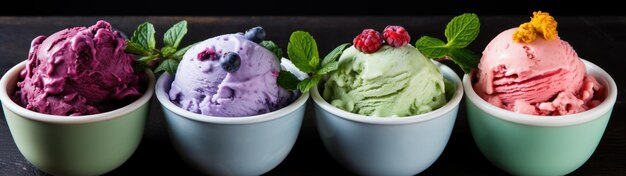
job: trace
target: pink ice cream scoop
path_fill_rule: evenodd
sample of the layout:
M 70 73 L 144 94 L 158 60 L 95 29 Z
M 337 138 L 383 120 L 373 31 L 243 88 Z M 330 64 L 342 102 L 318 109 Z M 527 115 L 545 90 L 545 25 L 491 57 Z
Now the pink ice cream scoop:
M 594 98 L 594 94 L 603 88 L 592 76 L 586 74 L 585 64 L 579 59 L 577 54 L 569 44 L 558 37 L 554 40 L 546 40 L 541 37 L 530 43 L 517 43 L 511 38 L 517 27 L 502 32 L 491 41 L 483 52 L 476 74 L 477 81 L 474 85 L 474 90 L 484 99 L 493 105 L 519 113 L 537 115 L 563 115 L 581 112 L 593 107 L 601 102 L 598 97 Z
M 132 66 L 133 62 L 132 55 L 125 53 L 124 48 L 125 42 L 118 32 L 113 31 L 111 25 L 105 21 L 98 21 L 95 25 L 88 27 L 76 27 L 63 30 L 55 33 L 49 37 L 39 36 L 32 41 L 26 68 L 21 72 L 17 90 L 14 98 L 16 102 L 30 110 L 53 115 L 83 115 L 94 114 L 109 111 L 124 105 L 140 96 L 138 80 L 139 76 L 135 74 Z
M 290 103 L 293 97 L 292 93 L 278 86 L 277 77 L 280 70 L 279 59 L 269 50 L 249 39 L 241 33 L 216 36 L 201 42 L 190 48 L 183 57 L 179 65 L 169 93 L 170 100 L 182 108 L 195 113 L 206 115 L 224 117 L 237 117 L 257 115 L 270 112 L 283 107 Z

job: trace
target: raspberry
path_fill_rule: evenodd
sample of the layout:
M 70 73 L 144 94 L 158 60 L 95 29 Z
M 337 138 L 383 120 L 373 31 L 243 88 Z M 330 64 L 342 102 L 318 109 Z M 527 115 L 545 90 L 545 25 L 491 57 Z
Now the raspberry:
M 209 59 L 210 60 L 218 60 L 217 54 L 215 50 L 210 48 L 206 48 L 205 50 L 199 53 L 198 52 L 197 59 L 201 61 Z
M 386 43 L 391 46 L 394 47 L 401 47 L 407 45 L 410 40 L 410 37 L 407 31 L 401 26 L 387 26 L 384 30 L 383 35 Z
M 354 38 L 353 43 L 356 49 L 362 52 L 367 53 L 373 53 L 380 49 L 382 45 L 383 40 L 379 32 L 372 29 L 366 29 L 360 34 Z

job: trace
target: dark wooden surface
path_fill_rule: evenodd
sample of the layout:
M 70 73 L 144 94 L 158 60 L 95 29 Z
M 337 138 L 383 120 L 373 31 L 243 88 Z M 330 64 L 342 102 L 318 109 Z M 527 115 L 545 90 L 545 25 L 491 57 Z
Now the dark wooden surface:
M 351 41 L 363 28 L 373 28 L 381 31 L 386 25 L 402 25 L 411 33 L 413 44 L 422 34 L 443 38 L 443 31 L 451 16 L 417 16 L 415 17 L 0 17 L 0 73 L 4 74 L 9 68 L 26 59 L 31 40 L 39 35 L 49 35 L 66 27 L 92 25 L 99 19 L 104 19 L 123 32 L 130 34 L 138 24 L 148 20 L 156 25 L 158 39 L 166 29 L 178 20 L 185 19 L 189 22 L 189 31 L 183 43 L 188 44 L 221 34 L 242 31 L 254 26 L 264 26 L 269 37 L 285 49 L 291 32 L 297 30 L 307 30 L 316 38 L 321 53 L 327 53 L 338 44 Z M 591 158 L 572 175 L 626 175 L 626 120 L 622 118 L 626 113 L 624 101 L 626 74 L 624 70 L 626 57 L 626 17 L 608 16 L 580 17 L 576 16 L 558 17 L 560 36 L 571 44 L 580 56 L 604 68 L 616 80 L 619 90 L 618 97 L 611 119 L 599 146 Z M 166 132 L 162 115 L 156 99 L 152 99 L 151 115 L 142 141 L 135 154 L 123 165 L 108 175 L 128 175 L 132 173 L 140 173 L 144 175 L 155 175 L 174 172 L 178 175 L 200 175 L 196 171 L 184 163 L 173 149 Z M 463 102 L 452 135 L 445 150 L 438 160 L 421 174 L 428 175 L 500 175 L 505 173 L 488 162 L 477 149 L 469 131 Z M 327 153 L 320 140 L 315 125 L 310 101 L 299 137 L 292 151 L 284 161 L 266 175 L 307 175 L 352 174 L 341 166 Z M 3 115 L 0 119 L 0 175 L 45 175 L 26 161 L 16 148 Z M 516 26 L 530 18 L 526 16 L 482 16 L 481 21 L 481 33 L 470 48 L 477 52 L 481 52 L 489 41 L 501 31 Z M 450 65 L 460 74 L 462 73 L 456 66 Z

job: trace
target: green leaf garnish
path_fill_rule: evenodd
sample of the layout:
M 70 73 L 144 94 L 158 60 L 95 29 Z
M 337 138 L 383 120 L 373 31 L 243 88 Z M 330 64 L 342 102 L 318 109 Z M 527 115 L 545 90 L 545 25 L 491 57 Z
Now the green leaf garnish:
M 156 42 L 155 37 L 155 31 L 154 27 L 151 23 L 147 22 L 144 23 L 138 26 L 138 28 L 134 31 L 133 35 L 130 40 L 130 41 L 138 44 L 145 50 L 151 50 L 155 49 Z
M 445 56 L 450 52 L 450 48 L 446 47 L 445 43 L 439 39 L 427 36 L 423 36 L 423 37 L 419 39 L 416 43 L 416 47 L 421 51 L 419 52 L 425 53 L 426 56 L 432 58 L 440 58 Z
M 132 54 L 141 55 L 148 55 L 150 54 L 148 50 L 144 49 L 142 45 L 137 43 L 130 41 L 126 43 L 125 51 Z
M 313 56 L 309 61 L 309 65 L 315 69 L 318 69 L 319 63 L 320 61 L 319 56 Z
M 195 44 L 192 44 L 186 47 L 179 49 L 171 56 L 169 56 L 173 59 L 180 61 L 184 55 L 187 51 L 188 50 L 192 47 L 196 45 L 198 43 L 193 43 Z
M 313 76 L 308 78 L 307 78 L 303 80 L 299 83 L 297 84 L 297 88 L 303 92 L 308 92 L 312 87 L 316 86 L 319 81 L 320 81 L 321 77 L 322 76 L 316 75 Z
M 297 77 L 290 72 L 288 71 L 281 70 L 277 79 L 277 83 L 282 87 L 288 90 L 296 90 L 297 88 L 297 86 L 300 81 Z
M 283 55 L 282 49 L 272 41 L 268 41 L 266 40 L 261 42 L 260 45 L 269 50 L 272 51 L 279 60 L 282 58 L 282 53 Z
M 153 71 L 157 73 L 164 71 L 165 71 L 171 74 L 175 74 L 176 71 L 179 64 L 179 62 L 173 59 L 169 59 L 165 60 Z
M 470 72 L 472 68 L 477 68 L 479 61 L 480 60 L 475 58 L 479 58 L 479 56 L 470 50 L 466 48 L 462 48 L 464 49 L 460 49 L 452 50 L 449 54 L 450 57 L 455 58 L 453 60 L 456 64 L 460 66 L 462 70 L 466 73 Z
M 326 64 L 322 66 L 323 67 L 319 70 L 317 72 L 318 75 L 324 75 L 328 73 L 337 69 L 338 67 L 338 62 L 333 60 Z
M 162 48 L 161 49 L 161 53 L 164 57 L 168 57 L 175 53 L 176 52 L 176 48 L 175 48 L 171 46 L 166 46 Z
M 438 59 L 446 56 L 449 58 L 462 68 L 465 73 L 469 73 L 471 69 L 476 68 L 481 57 L 465 48 L 474 40 L 475 40 L 480 30 L 480 24 L 478 16 L 472 13 L 466 13 L 455 17 L 446 25 L 445 34 L 448 43 L 445 43 L 439 39 L 427 36 L 423 36 L 417 41 L 415 45 L 419 51 L 429 58 Z
M 480 30 L 480 24 L 479 19 L 477 15 L 472 13 L 467 13 L 454 18 L 448 23 L 445 31 L 445 35 L 448 41 L 447 45 L 453 48 L 463 48 L 470 44 L 477 36 Z
M 183 20 L 179 22 L 174 25 L 164 33 L 164 42 L 165 46 L 169 46 L 175 49 L 177 49 L 184 36 L 187 32 L 187 22 Z
M 187 22 L 183 20 L 177 23 L 165 32 L 163 40 L 165 46 L 160 49 L 156 49 L 156 42 L 154 26 L 150 23 L 146 22 L 138 26 L 138 28 L 133 32 L 133 36 L 128 40 L 126 42 L 125 51 L 127 52 L 141 57 L 134 62 L 134 70 L 140 72 L 147 68 L 152 69 L 157 73 L 165 71 L 171 74 L 175 73 L 180 60 L 188 49 L 195 44 L 186 47 L 178 50 L 180 43 L 187 32 Z M 158 66 L 153 63 L 158 63 L 161 62 Z
M 322 61 L 322 65 L 326 65 L 330 62 L 337 60 L 343 51 L 349 47 L 350 45 L 350 43 L 345 43 L 340 45 L 334 49 L 328 54 L 326 55 Z
M 287 49 L 288 55 L 290 59 L 296 67 L 302 71 L 307 73 L 315 71 L 315 67 L 310 65 L 310 61 L 315 57 L 319 58 L 318 50 L 317 49 L 317 45 L 313 37 L 307 32 L 299 31 L 295 31 L 291 36 L 289 40 L 288 48 Z
M 337 59 L 339 58 L 341 54 L 351 44 L 347 43 L 338 46 L 328 54 L 321 61 L 320 59 L 315 39 L 307 32 L 301 31 L 292 32 L 288 45 L 287 53 L 292 63 L 301 71 L 307 73 L 310 77 L 300 81 L 294 75 L 288 72 L 281 71 L 277 80 L 279 85 L 284 88 L 290 90 L 298 89 L 302 92 L 305 93 L 318 84 L 321 79 L 324 75 L 337 69 L 338 65 Z

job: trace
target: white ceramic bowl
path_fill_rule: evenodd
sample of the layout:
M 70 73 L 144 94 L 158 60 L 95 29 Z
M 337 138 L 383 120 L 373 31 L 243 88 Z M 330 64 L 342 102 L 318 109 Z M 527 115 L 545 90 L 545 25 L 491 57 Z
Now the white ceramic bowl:
M 159 77 L 156 86 L 156 95 L 162 107 L 170 136 L 174 146 L 178 152 L 186 162 L 206 174 L 219 175 L 259 175 L 269 171 L 281 163 L 291 150 L 297 138 L 302 122 L 305 110 L 305 105 L 309 97 L 308 93 L 302 95 L 290 105 L 275 111 L 261 115 L 233 118 L 209 116 L 193 113 L 179 107 L 170 101 L 168 95 L 173 77 L 166 73 Z
M 454 94 L 447 104 L 442 107 L 431 112 L 415 116 L 387 118 L 372 117 L 351 113 L 335 107 L 324 100 L 321 96 L 318 87 L 311 90 L 312 99 L 315 103 L 315 110 L 318 130 L 321 138 L 328 152 L 345 167 L 354 172 L 361 175 L 413 175 L 421 172 L 426 169 L 436 161 L 446 146 L 455 122 L 460 102 L 463 96 L 463 90 L 460 78 L 448 67 L 435 61 L 446 79 L 452 81 L 456 87 Z

